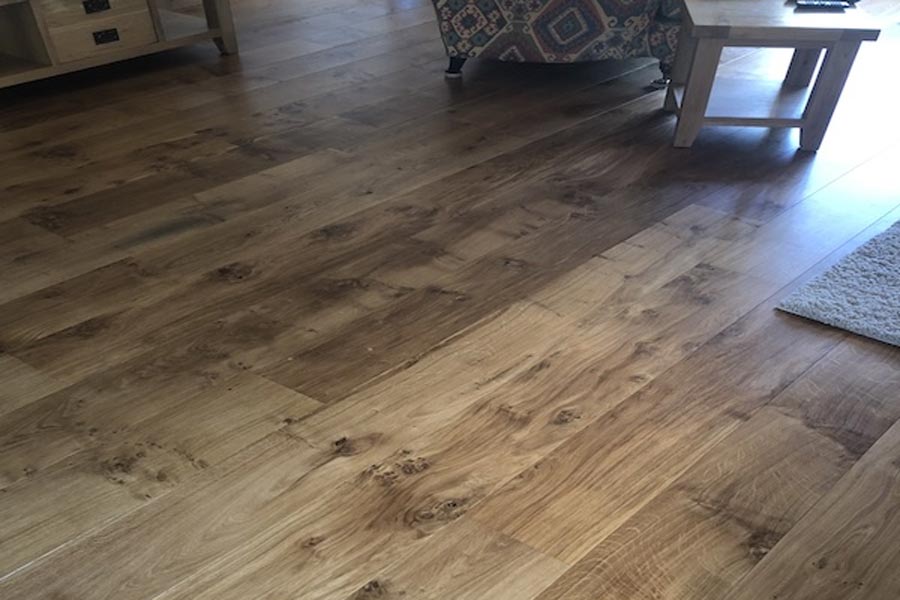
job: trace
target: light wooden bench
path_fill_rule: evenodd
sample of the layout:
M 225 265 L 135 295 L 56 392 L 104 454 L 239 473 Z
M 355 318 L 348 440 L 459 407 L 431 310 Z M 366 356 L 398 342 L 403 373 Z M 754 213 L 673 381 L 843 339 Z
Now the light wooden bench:
M 726 125 L 776 127 L 800 127 L 800 148 L 813 151 L 819 148 L 861 43 L 879 38 L 880 30 L 868 16 L 855 7 L 839 13 L 799 11 L 782 0 L 685 0 L 684 20 L 672 79 L 667 92 L 665 108 L 678 114 L 674 146 L 690 148 L 703 125 Z M 715 78 L 722 50 L 727 46 L 795 48 L 795 52 L 784 81 L 772 86 L 741 79 Z M 808 89 L 823 50 L 825 57 L 811 93 Z

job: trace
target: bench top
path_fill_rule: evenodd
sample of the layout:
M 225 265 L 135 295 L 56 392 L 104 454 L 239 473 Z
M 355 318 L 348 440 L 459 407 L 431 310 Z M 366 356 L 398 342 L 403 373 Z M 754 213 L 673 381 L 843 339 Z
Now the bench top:
M 687 15 L 695 37 L 705 37 L 726 39 L 783 42 L 828 42 L 846 40 L 876 40 L 881 28 L 874 19 L 858 8 L 849 8 L 842 12 L 829 12 L 797 10 L 792 2 L 781 0 L 684 0 Z

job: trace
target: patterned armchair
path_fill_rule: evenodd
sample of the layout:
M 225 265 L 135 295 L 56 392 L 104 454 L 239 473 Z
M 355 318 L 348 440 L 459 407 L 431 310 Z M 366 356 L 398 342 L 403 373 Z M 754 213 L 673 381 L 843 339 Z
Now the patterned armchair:
M 447 77 L 459 77 L 465 59 L 477 57 L 516 62 L 543 62 L 562 63 L 636 57 L 658 57 L 664 77 L 668 77 L 674 57 L 681 17 L 681 0 L 432 0 L 436 10 L 441 33 L 450 61 Z

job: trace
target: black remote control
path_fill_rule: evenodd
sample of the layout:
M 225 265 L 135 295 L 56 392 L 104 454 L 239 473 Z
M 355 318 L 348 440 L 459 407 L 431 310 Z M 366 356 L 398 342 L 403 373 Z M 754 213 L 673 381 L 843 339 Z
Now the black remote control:
M 796 0 L 796 5 L 798 9 L 828 11 L 841 11 L 851 6 L 851 3 L 845 0 Z

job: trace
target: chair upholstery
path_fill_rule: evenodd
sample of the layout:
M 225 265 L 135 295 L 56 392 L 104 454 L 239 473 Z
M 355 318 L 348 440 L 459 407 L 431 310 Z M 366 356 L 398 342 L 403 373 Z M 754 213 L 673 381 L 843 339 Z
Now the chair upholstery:
M 447 54 L 452 58 L 487 58 L 518 62 L 541 62 L 562 63 L 636 57 L 654 57 L 659 59 L 664 75 L 669 72 L 674 56 L 681 17 L 681 0 L 433 0 Z

